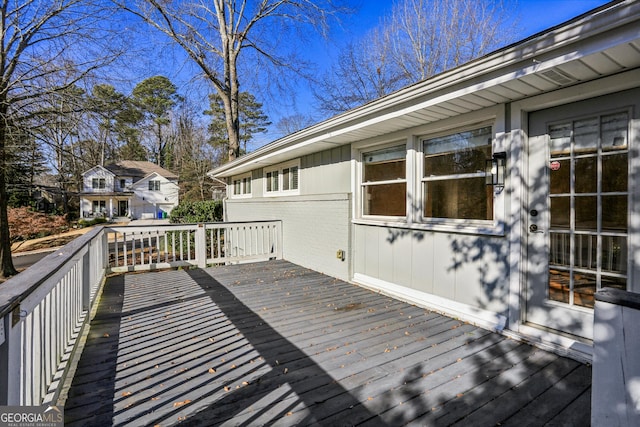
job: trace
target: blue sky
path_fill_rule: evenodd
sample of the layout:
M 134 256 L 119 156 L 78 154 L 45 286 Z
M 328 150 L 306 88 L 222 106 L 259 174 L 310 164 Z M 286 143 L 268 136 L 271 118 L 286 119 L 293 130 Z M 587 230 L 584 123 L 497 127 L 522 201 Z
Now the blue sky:
M 515 36 L 515 41 L 523 39 L 571 19 L 609 2 L 604 0 L 505 0 L 510 4 L 515 4 L 511 16 L 516 20 L 521 31 Z M 353 5 L 359 8 L 358 12 L 347 20 L 345 31 L 340 35 L 344 39 L 360 36 L 377 25 L 384 14 L 389 12 L 393 3 L 391 0 L 353 0 Z M 313 98 L 309 91 L 301 86 L 300 91 L 297 95 L 297 107 L 300 113 L 307 114 L 306 108 L 312 110 Z M 321 68 L 329 63 L 327 60 L 334 51 L 336 47 L 317 45 L 313 59 L 320 63 Z M 259 146 L 280 136 L 273 130 L 267 134 L 260 136 L 261 141 Z M 277 122 L 279 115 L 286 116 L 287 112 L 280 108 L 268 113 L 273 123 Z M 290 111 L 290 115 L 297 111 Z
M 539 32 L 564 22 L 608 2 L 604 0 L 502 0 L 511 7 L 510 16 L 517 22 L 520 32 L 514 36 L 514 41 L 521 40 Z M 358 10 L 356 14 L 344 19 L 343 29 L 335 35 L 334 45 L 316 41 L 306 48 L 310 53 L 307 58 L 316 63 L 319 70 L 326 69 L 332 56 L 337 52 L 336 44 L 346 43 L 350 39 L 358 38 L 377 25 L 382 17 L 391 10 L 393 0 L 347 0 Z M 186 60 L 181 52 L 168 47 L 146 59 L 142 58 L 134 73 L 138 76 L 136 81 L 129 81 L 132 86 L 146 78 L 159 74 L 169 77 L 178 87 L 181 93 L 191 98 L 202 99 L 206 103 L 206 93 L 210 93 L 213 89 L 193 84 L 193 77 L 200 72 Z M 314 101 L 307 84 L 300 83 L 295 90 L 295 106 L 280 104 L 267 100 L 260 100 L 264 105 L 264 109 L 272 123 L 276 123 L 280 118 L 299 113 L 313 116 Z M 266 134 L 257 136 L 258 141 L 252 144 L 254 149 L 279 137 L 273 125 L 271 130 Z M 156 33 L 150 30 L 147 35 L 151 41 L 163 39 Z

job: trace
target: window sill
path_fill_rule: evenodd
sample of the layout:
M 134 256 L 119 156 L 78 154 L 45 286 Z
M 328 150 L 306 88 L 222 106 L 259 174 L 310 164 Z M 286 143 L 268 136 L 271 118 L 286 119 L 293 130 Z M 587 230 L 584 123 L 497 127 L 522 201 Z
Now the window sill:
M 279 197 L 296 196 L 300 195 L 300 191 L 298 190 L 291 190 L 293 191 L 288 191 L 270 192 L 266 192 L 264 193 L 264 197 Z
M 405 221 L 362 219 L 353 219 L 352 223 L 358 225 L 365 225 L 405 229 L 409 230 L 424 231 L 458 234 L 482 235 L 505 237 L 505 228 L 503 223 L 497 222 L 476 223 L 462 220 L 454 222 L 438 223 L 414 223 L 410 224 Z

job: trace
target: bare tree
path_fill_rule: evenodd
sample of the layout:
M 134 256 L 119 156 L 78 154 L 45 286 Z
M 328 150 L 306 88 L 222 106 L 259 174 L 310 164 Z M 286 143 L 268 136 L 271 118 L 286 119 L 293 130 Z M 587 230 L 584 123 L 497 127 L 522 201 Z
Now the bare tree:
M 7 142 L 14 127 L 26 129 L 31 121 L 43 112 L 39 102 L 42 97 L 62 92 L 76 84 L 79 80 L 93 70 L 107 58 L 111 59 L 108 46 L 116 47 L 115 43 L 95 48 L 100 57 L 94 56 L 94 48 L 89 44 L 104 37 L 103 24 L 105 10 L 93 6 L 86 0 L 0 0 L 0 265 L 0 277 L 8 277 L 17 273 L 11 259 L 11 250 L 7 210 Z M 56 82 L 55 86 L 49 85 L 52 80 Z
M 314 93 L 320 109 L 326 113 L 333 114 L 355 107 L 406 86 L 467 62 L 503 45 L 515 38 L 516 32 L 512 21 L 507 21 L 507 11 L 503 2 L 488 0 L 400 0 L 393 7 L 389 16 L 382 20 L 380 25 L 360 41 L 349 44 L 341 53 L 335 66 L 319 82 Z
M 297 113 L 292 115 L 281 118 L 276 124 L 276 130 L 282 135 L 286 135 L 294 133 L 312 125 L 316 121 L 311 117 L 303 114 Z
M 246 65 L 245 72 L 252 66 L 257 73 L 259 63 L 277 67 L 294 69 L 299 62 L 292 59 L 287 48 L 295 38 L 290 35 L 297 29 L 313 27 L 326 35 L 330 17 L 345 10 L 334 5 L 335 0 L 246 0 L 182 1 L 170 2 L 158 0 L 140 0 L 135 8 L 123 0 L 114 0 L 124 9 L 130 11 L 167 36 L 184 50 L 192 61 L 200 68 L 223 102 L 229 143 L 228 157 L 231 161 L 239 155 L 240 149 L 239 95 L 243 69 L 242 64 Z

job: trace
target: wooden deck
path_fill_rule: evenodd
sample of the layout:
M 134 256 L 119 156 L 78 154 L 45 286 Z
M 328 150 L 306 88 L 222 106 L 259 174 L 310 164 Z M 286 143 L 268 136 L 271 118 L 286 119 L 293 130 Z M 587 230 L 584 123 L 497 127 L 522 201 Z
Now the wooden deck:
M 191 426 L 233 425 L 398 426 L 402 425 L 429 426 L 451 425 L 492 426 L 590 425 L 591 368 L 505 337 L 378 294 L 283 261 L 210 268 L 125 275 L 109 278 L 65 405 L 65 426 L 101 426 L 116 425 L 163 426 L 179 424 Z

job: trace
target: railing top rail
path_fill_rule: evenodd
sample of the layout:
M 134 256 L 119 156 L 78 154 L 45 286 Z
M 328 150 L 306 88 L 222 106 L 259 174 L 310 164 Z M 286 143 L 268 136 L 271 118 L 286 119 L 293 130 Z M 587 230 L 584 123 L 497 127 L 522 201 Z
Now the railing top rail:
M 155 224 L 127 225 L 113 226 L 105 225 L 105 227 L 108 231 L 125 232 L 128 230 L 151 230 L 162 229 L 169 230 L 192 229 L 197 227 L 201 224 L 211 227 L 224 227 L 253 224 L 270 224 L 281 223 L 281 220 L 262 220 L 258 221 L 249 221 L 227 222 L 214 222 L 192 223 L 177 223 Z
M 92 240 L 104 231 L 103 227 L 96 227 L 63 247 L 48 255 L 24 271 L 8 280 L 0 285 L 0 317 L 4 316 L 12 311 L 25 298 L 33 292 L 50 277 L 56 273 L 60 267 L 69 261 L 79 252 Z

